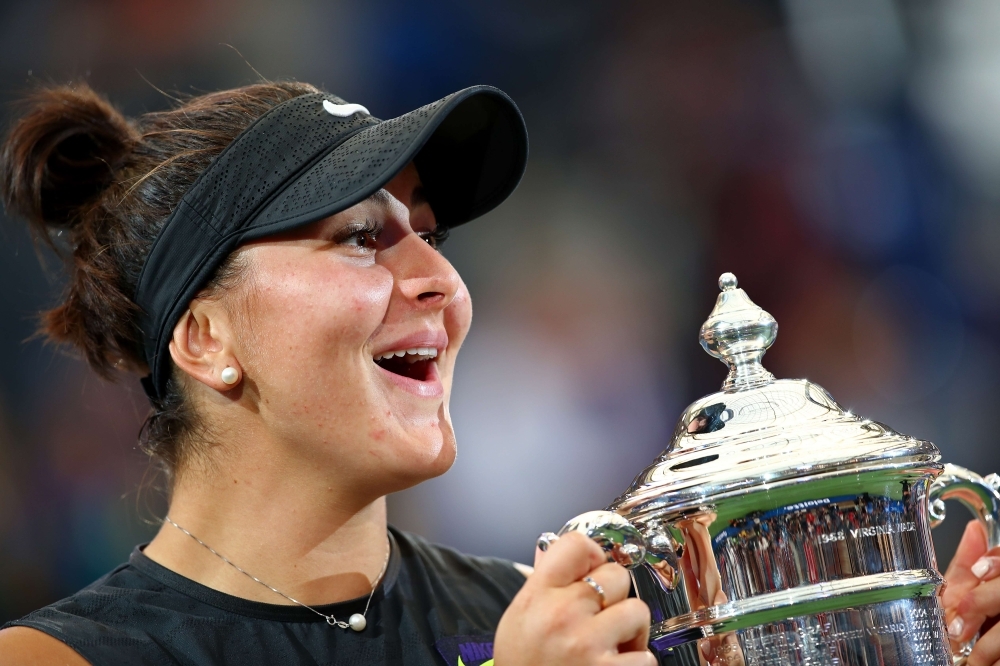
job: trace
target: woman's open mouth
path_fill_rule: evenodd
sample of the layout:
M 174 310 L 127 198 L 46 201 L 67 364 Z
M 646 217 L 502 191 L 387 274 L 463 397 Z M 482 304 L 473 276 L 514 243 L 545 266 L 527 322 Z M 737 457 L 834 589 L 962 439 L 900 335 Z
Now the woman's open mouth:
M 410 349 L 385 352 L 374 357 L 374 362 L 382 369 L 393 374 L 421 382 L 435 381 L 437 377 L 435 360 L 438 355 L 437 349 L 433 348 L 420 347 Z

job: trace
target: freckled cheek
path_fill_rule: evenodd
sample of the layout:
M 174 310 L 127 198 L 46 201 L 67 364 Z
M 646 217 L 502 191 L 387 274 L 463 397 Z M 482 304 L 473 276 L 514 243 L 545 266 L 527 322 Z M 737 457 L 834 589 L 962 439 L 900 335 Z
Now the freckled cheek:
M 391 276 L 387 272 L 386 276 L 379 274 L 371 278 L 361 281 L 349 289 L 351 296 L 350 301 L 354 315 L 359 315 L 366 319 L 374 317 L 376 325 L 382 321 L 388 308 L 392 293 L 393 283 Z
M 284 340 L 284 350 L 297 354 L 311 355 L 310 350 L 321 346 L 325 355 L 336 350 L 349 353 L 358 349 L 370 336 L 383 320 L 392 292 L 392 277 L 386 270 L 375 268 L 334 271 L 317 275 L 291 275 L 262 293 L 264 300 L 262 329 L 266 346 L 273 346 L 280 340 Z
M 322 321 L 317 323 L 315 333 L 320 335 L 324 344 L 341 345 L 348 347 L 345 351 L 354 351 L 364 344 L 384 319 L 392 292 L 392 283 L 368 280 L 360 280 L 353 283 L 340 285 L 336 290 L 331 289 L 322 300 L 322 306 L 316 310 L 323 312 Z

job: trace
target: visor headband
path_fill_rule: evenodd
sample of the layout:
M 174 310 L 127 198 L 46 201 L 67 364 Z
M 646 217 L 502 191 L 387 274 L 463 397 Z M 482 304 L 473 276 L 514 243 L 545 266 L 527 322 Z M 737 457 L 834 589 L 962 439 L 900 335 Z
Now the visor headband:
M 151 374 L 141 381 L 150 399 L 163 397 L 170 370 L 168 345 L 175 325 L 192 300 L 236 247 L 243 242 L 257 215 L 298 176 L 354 134 L 380 122 L 359 105 L 348 104 L 333 95 L 315 93 L 300 96 L 279 104 L 259 118 L 218 155 L 185 194 L 158 234 L 145 261 L 137 283 L 134 301 L 140 307 L 139 328 L 142 334 L 143 353 Z

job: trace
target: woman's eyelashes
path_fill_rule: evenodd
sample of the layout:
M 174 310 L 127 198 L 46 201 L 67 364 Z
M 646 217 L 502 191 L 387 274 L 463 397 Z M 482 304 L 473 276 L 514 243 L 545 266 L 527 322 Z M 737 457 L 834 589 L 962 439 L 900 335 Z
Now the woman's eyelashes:
M 334 239 L 337 244 L 368 250 L 374 250 L 379 237 L 383 230 L 383 224 L 379 221 L 371 219 L 367 219 L 362 222 L 351 223 L 340 230 Z
M 383 233 L 385 226 L 383 222 L 370 218 L 360 222 L 355 222 L 347 225 L 338 231 L 333 241 L 337 244 L 370 251 L 375 250 L 379 240 Z M 417 235 L 435 249 L 439 249 L 448 238 L 450 231 L 447 227 L 440 225 L 433 230 L 416 232 Z
M 447 227 L 442 225 L 437 225 L 434 230 L 417 232 L 419 236 L 435 249 L 440 249 L 449 236 L 451 230 Z

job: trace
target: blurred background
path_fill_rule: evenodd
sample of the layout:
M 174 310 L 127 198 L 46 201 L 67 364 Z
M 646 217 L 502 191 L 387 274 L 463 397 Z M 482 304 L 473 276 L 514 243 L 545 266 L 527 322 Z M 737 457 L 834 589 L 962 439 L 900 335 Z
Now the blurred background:
M 718 274 L 732 270 L 753 299 L 777 318 L 782 332 L 764 362 L 778 377 L 806 377 L 826 387 L 847 408 L 938 444 L 946 459 L 984 473 L 1000 469 L 997 433 L 1000 426 L 1000 113 L 1000 4 L 963 0 L 750 0 L 671 2 L 387 0 L 36 0 L 0 3 L 0 99 L 5 127 L 15 100 L 39 83 L 84 79 L 132 115 L 171 105 L 162 91 L 193 94 L 250 83 L 260 76 L 311 81 L 388 119 L 472 83 L 492 83 L 511 94 L 524 112 L 531 136 L 531 159 L 522 186 L 503 207 L 453 234 L 444 251 L 467 280 L 475 305 L 475 323 L 459 364 L 452 409 L 461 451 L 453 471 L 389 501 L 393 523 L 470 552 L 530 561 L 535 537 L 581 511 L 605 507 L 663 448 L 683 407 L 720 386 L 726 369 L 701 351 L 695 334 L 714 302 Z M 5 219 L 0 233 L 0 624 L 72 592 L 111 569 L 153 533 L 164 506 L 134 441 L 147 409 L 137 382 L 106 384 L 79 362 L 31 337 L 37 311 L 55 302 L 62 287 L 59 266 L 49 258 L 43 266 L 21 223 Z M 966 520 L 957 508 L 936 535 L 942 569 Z

